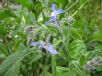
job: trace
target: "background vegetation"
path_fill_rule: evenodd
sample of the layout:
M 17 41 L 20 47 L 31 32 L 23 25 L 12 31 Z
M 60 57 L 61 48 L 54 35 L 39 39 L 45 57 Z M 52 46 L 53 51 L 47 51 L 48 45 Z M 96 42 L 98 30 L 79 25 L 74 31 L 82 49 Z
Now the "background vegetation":
M 101 67 L 102 61 L 102 57 L 101 59 L 102 53 L 102 0 L 0 0 L 0 76 L 102 76 L 102 65 Z M 58 25 L 55 23 L 49 23 L 47 27 L 45 24 L 48 20 L 49 22 L 51 11 L 52 13 L 51 6 L 53 3 L 56 4 L 57 9 L 64 9 L 62 10 L 66 11 L 58 16 L 58 21 L 60 25 L 60 28 L 58 28 L 54 25 Z M 40 49 L 39 47 L 33 47 L 29 44 L 33 41 L 51 43 L 54 47 L 57 50 L 58 54 L 54 55 L 51 54 L 44 49 Z

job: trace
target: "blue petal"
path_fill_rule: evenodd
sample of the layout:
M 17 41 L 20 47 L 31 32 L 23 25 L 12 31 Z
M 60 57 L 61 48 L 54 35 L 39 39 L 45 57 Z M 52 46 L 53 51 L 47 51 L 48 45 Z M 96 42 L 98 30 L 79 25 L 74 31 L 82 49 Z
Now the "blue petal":
M 38 42 L 33 42 L 29 45 L 34 46 L 39 46 L 40 43 Z
M 52 16 L 49 21 L 45 22 L 45 24 L 47 27 L 49 23 L 56 21 L 57 17 L 56 16 Z
M 51 9 L 52 7 L 52 11 L 56 11 L 55 3 L 54 5 L 53 3 Z
M 60 9 L 58 11 L 57 9 L 57 14 L 64 13 L 64 10 Z
M 58 53 L 57 52 L 53 47 L 54 46 L 50 45 L 45 49 L 48 51 L 52 54 L 54 55 Z
M 56 21 L 57 17 L 56 16 L 52 16 L 50 20 L 52 21 L 50 22 L 52 22 Z

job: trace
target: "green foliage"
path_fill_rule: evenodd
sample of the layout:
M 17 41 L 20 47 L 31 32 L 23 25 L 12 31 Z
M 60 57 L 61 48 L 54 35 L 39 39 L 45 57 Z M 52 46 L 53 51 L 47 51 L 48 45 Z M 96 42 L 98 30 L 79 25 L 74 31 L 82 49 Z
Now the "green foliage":
M 5 44 L 1 43 L 0 44 L 0 48 L 1 52 L 7 56 L 9 55 L 7 46 Z
M 35 58 L 31 59 L 31 62 L 29 63 L 31 63 L 37 60 L 39 56 L 40 59 L 39 54 L 37 54 L 37 52 L 33 50 L 28 50 L 25 46 L 21 44 L 19 47 L 18 51 L 9 56 L 0 66 L 0 75 L 8 76 L 6 75 L 13 76 L 18 76 L 19 74 L 19 70 L 21 62 L 24 58 L 25 57 L 30 54 L 33 53 L 34 53 L 34 57 Z M 32 60 L 33 60 L 34 61 L 32 61 Z M 17 70 L 14 70 L 15 69 Z
M 10 10 L 4 10 L 0 11 L 0 20 L 2 20 L 9 17 L 16 17 L 14 13 Z
M 91 76 L 92 72 L 94 71 L 88 71 L 88 73 L 85 69 L 85 65 L 89 62 L 88 61 L 97 56 L 102 56 L 102 51 L 101 53 L 102 45 L 102 20 L 101 16 L 102 8 L 101 10 L 102 1 L 100 0 L 13 0 L 15 1 L 10 0 L 4 1 L 6 2 L 0 1 L 0 76 Z M 32 41 L 39 42 L 45 42 L 47 47 L 47 43 L 51 43 L 57 51 L 58 53 L 57 55 L 53 55 L 48 52 L 47 50 L 43 49 L 40 48 L 43 46 L 37 46 L 33 47 L 29 45 Z M 51 4 L 55 2 L 57 10 L 58 9 L 62 9 L 66 12 L 57 16 L 57 19 L 55 23 L 53 22 L 46 25 L 44 24 L 50 19 L 51 15 Z M 102 74 L 102 67 L 101 65 L 96 68 L 96 73 L 95 71 L 93 76 L 101 76 Z M 59 28 L 55 27 L 59 25 L 60 26 Z M 14 7 L 11 6 L 13 5 Z M 30 27 L 29 29 L 27 28 Z
M 87 51 L 83 41 L 81 40 L 76 40 L 72 42 L 70 46 L 70 50 L 72 51 L 69 52 L 72 59 L 77 59 L 77 60 L 81 58 L 81 57 L 87 53 Z

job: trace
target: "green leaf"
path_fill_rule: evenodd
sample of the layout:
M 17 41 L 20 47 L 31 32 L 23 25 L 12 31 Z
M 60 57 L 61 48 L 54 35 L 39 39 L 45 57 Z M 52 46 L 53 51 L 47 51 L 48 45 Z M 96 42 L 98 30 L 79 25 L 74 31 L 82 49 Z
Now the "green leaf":
M 76 30 L 78 29 L 72 28 L 71 31 L 73 38 L 78 39 L 82 39 L 82 35 Z
M 38 54 L 34 53 L 31 59 L 30 64 L 36 61 L 42 57 L 40 54 Z
M 20 63 L 21 62 L 17 62 L 13 64 L 4 75 L 5 76 L 19 76 Z
M 95 69 L 98 71 L 102 71 L 102 66 L 99 66 Z
M 40 76 L 52 76 L 50 72 L 48 72 L 49 66 L 47 65 L 41 65 L 43 66 L 42 69 L 42 74 L 41 72 Z
M 0 20 L 2 20 L 9 17 L 15 17 L 15 14 L 10 10 L 1 10 L 0 13 Z
M 7 31 L 4 27 L 4 25 L 0 24 L 0 37 L 3 38 L 4 38 L 7 32 Z
M 32 9 L 32 3 L 28 0 L 17 0 L 17 2 L 21 3 L 23 6 L 29 8 L 27 9 Z
M 17 63 L 20 62 L 25 56 L 28 56 L 29 54 L 31 54 L 31 53 L 39 53 L 37 51 L 31 50 L 29 52 L 28 50 L 27 47 L 25 47 L 23 44 L 19 45 L 20 48 L 18 49 L 18 51 L 10 55 L 10 56 L 7 57 L 7 59 L 0 65 L 0 74 L 1 76 L 4 75 L 9 69 L 11 70 L 15 66 L 15 63 Z M 12 67 L 12 68 L 11 67 Z M 11 69 L 10 68 L 11 68 Z
M 56 67 L 56 76 L 77 76 L 75 73 L 68 68 L 64 67 Z
M 58 4 L 59 4 L 60 7 L 62 7 L 66 5 L 67 5 L 68 1 L 66 0 L 53 0 L 52 3 L 53 1 Z
M 33 11 L 35 15 L 36 18 L 38 19 L 39 14 L 41 13 L 43 8 L 41 2 L 34 2 Z
M 6 45 L 0 42 L 0 50 L 4 55 L 8 56 L 9 54 L 8 50 Z
M 69 53 L 71 58 L 73 59 L 77 59 L 77 60 L 81 58 L 81 56 L 82 56 L 86 53 L 86 49 L 83 41 L 78 39 L 75 40 L 71 43 L 70 48 L 71 51 Z
M 102 31 L 98 31 L 96 32 L 92 35 L 90 36 L 90 40 L 94 40 L 92 41 L 97 40 L 101 41 L 102 39 Z
M 82 4 L 86 2 L 88 0 L 80 0 L 80 4 Z
M 20 53 L 21 52 L 17 52 L 15 53 L 10 55 L 0 66 L 0 75 L 2 75 L 11 67 L 18 61 L 22 59 L 27 52 L 27 51 L 24 50 L 24 51 Z

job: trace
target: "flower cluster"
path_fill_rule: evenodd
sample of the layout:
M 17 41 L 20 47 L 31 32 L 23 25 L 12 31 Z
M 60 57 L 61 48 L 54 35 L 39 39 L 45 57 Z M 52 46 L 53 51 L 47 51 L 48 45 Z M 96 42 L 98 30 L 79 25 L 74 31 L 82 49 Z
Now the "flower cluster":
M 58 53 L 57 52 L 54 48 L 53 45 L 49 44 L 51 43 L 46 43 L 42 42 L 44 43 L 38 42 L 33 42 L 32 41 L 31 46 L 37 46 L 46 50 L 50 53 L 54 55 Z M 62 13 L 64 13 L 64 10 L 60 9 L 57 10 L 55 4 L 52 4 L 52 8 L 51 17 L 49 21 L 44 24 L 48 25 L 49 22 L 55 22 L 57 20 L 57 16 Z M 30 29 L 29 28 L 29 30 L 30 30 Z
M 98 66 L 102 65 L 102 57 L 101 56 L 97 56 L 99 57 L 96 57 L 89 61 L 87 63 L 85 66 L 85 70 L 90 71 L 94 71 Z

